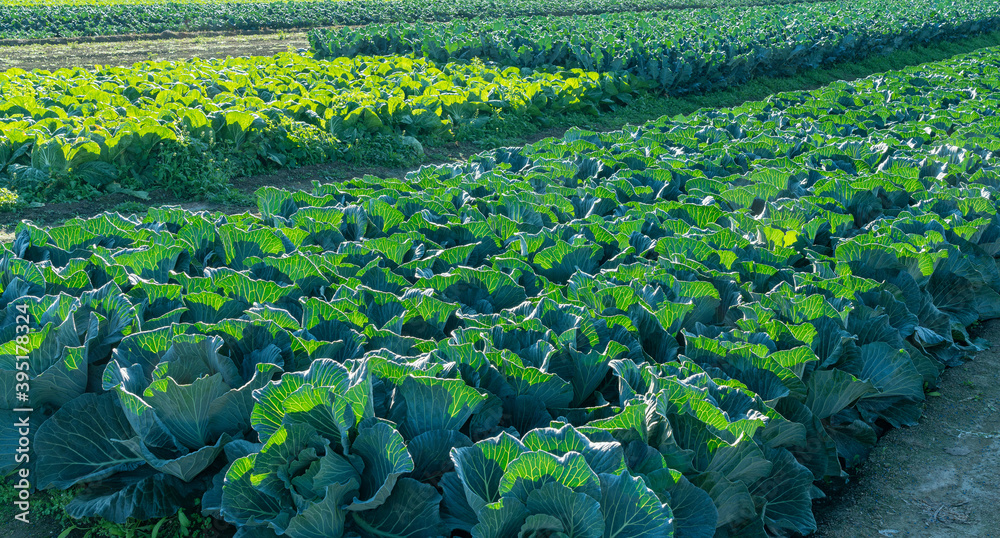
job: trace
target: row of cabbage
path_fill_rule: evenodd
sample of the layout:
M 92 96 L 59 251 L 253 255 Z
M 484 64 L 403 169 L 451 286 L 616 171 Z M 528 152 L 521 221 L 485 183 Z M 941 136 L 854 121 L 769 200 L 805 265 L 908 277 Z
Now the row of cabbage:
M 453 18 L 529 16 L 551 14 L 580 14 L 659 9 L 682 9 L 720 5 L 763 5 L 817 0 L 629 0 L 406 0 L 242 0 L 219 2 L 200 0 L 5 0 L 0 3 L 0 39 L 34 39 L 38 38 L 160 33 L 167 31 L 254 31 L 268 29 L 286 29 L 336 25 L 358 25 L 376 22 L 426 20 L 448 20 Z
M 625 76 L 569 70 L 522 70 L 465 63 L 442 63 L 402 57 L 358 57 L 321 61 L 291 52 L 275 56 L 175 62 L 147 62 L 124 68 L 62 69 L 55 72 L 12 70 L 0 74 L 0 173 L 5 186 L 30 200 L 68 199 L 127 188 L 140 191 L 167 184 L 180 185 L 188 196 L 221 184 L 229 178 L 215 179 L 221 170 L 231 176 L 252 174 L 270 166 L 288 167 L 350 158 L 360 144 L 379 136 L 398 143 L 401 135 L 424 139 L 451 135 L 457 127 L 478 128 L 502 115 L 545 116 L 568 112 L 598 113 L 599 109 L 624 103 L 634 93 Z
M 939 39 L 955 38 L 994 28 L 1000 23 L 1000 0 L 837 0 L 829 2 L 763 7 L 732 7 L 649 13 L 622 13 L 565 17 L 480 18 L 442 23 L 399 23 L 370 25 L 358 28 L 321 29 L 310 32 L 310 43 L 317 57 L 352 56 L 356 54 L 409 54 L 439 61 L 479 58 L 516 67 L 563 66 L 601 72 L 628 73 L 649 81 L 654 88 L 675 93 L 707 91 L 741 83 L 759 75 L 789 74 L 836 61 L 849 61 Z
M 40 488 L 77 488 L 68 512 L 120 521 L 164 516 L 199 499 L 202 510 L 238 525 L 240 538 L 366 536 L 786 536 L 815 530 L 811 507 L 821 484 L 864 459 L 883 430 L 917 422 L 926 387 L 977 348 L 965 328 L 980 319 L 1000 317 L 999 218 L 1000 48 L 913 69 L 776 97 L 726 110 L 707 110 L 603 135 L 573 130 L 563 138 L 481 154 L 464 164 L 423 168 L 400 179 L 361 178 L 300 193 L 265 187 L 259 194 L 259 216 L 194 213 L 174 208 L 153 209 L 143 218 L 107 214 L 46 229 L 23 222 L 0 260 L 0 387 L 0 451 L 12 454 L 18 441 L 16 391 L 26 382 L 34 434 L 27 469 Z M 18 367 L 17 355 L 28 355 L 29 370 Z
M 26 201 L 67 200 L 120 190 L 138 194 L 160 186 L 193 195 L 224 188 L 230 177 L 259 173 L 271 167 L 291 167 L 340 159 L 362 160 L 389 165 L 419 158 L 422 141 L 453 137 L 457 129 L 485 129 L 504 116 L 539 122 L 565 112 L 595 113 L 630 102 L 637 94 L 651 90 L 702 91 L 744 81 L 757 74 L 812 67 L 826 60 L 845 59 L 925 40 L 944 38 L 981 30 L 997 18 L 1000 0 L 979 3 L 895 2 L 891 11 L 886 0 L 867 0 L 861 4 L 832 2 L 801 7 L 678 11 L 662 20 L 639 14 L 509 20 L 405 27 L 373 27 L 312 34 L 315 49 L 336 59 L 322 61 L 287 53 L 275 57 L 137 64 L 133 67 L 24 72 L 16 69 L 0 75 L 0 181 Z M 358 54 L 414 52 L 426 58 L 372 57 Z M 467 62 L 467 58 L 481 56 L 497 63 Z

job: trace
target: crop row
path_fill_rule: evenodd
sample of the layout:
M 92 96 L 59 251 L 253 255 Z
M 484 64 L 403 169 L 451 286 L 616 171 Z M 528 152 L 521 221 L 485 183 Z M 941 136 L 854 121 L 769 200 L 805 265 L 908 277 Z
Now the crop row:
M 621 103 L 632 94 L 626 77 L 570 70 L 528 71 L 464 63 L 437 64 L 428 60 L 397 57 L 360 57 L 321 61 L 287 52 L 276 56 L 204 61 L 142 63 L 128 68 L 102 67 L 94 71 L 79 69 L 52 72 L 12 70 L 0 75 L 0 175 L 6 175 L 6 186 L 29 198 L 69 198 L 118 189 L 142 190 L 167 184 L 190 191 L 220 171 L 229 175 L 253 173 L 266 165 L 296 166 L 350 156 L 359 141 L 383 135 L 398 142 L 400 135 L 438 137 L 460 126 L 481 126 L 499 114 L 546 115 L 563 112 L 597 113 L 599 108 Z M 218 185 L 229 178 L 221 178 L 202 186 Z
M 629 73 L 649 81 L 654 88 L 677 93 L 711 90 L 745 82 L 758 75 L 788 74 L 836 61 L 849 61 L 934 40 L 958 37 L 996 27 L 1000 20 L 1000 0 L 838 0 L 830 2 L 761 7 L 734 7 L 648 13 L 623 13 L 568 17 L 482 18 L 444 23 L 402 23 L 371 25 L 359 28 L 320 29 L 310 32 L 310 43 L 318 58 L 372 54 L 409 54 L 439 61 L 448 61 L 477 58 L 517 67 L 562 66 L 600 72 Z
M 475 17 L 510 17 L 555 14 L 581 14 L 660 9 L 680 9 L 720 5 L 732 5 L 735 1 L 705 0 L 454 0 L 350 0 L 232 1 L 226 2 L 133 0 L 57 0 L 42 2 L 31 0 L 0 1 L 0 39 L 32 39 L 36 38 L 158 33 L 166 31 L 220 31 L 303 28 L 334 25 L 358 25 L 378 22 L 428 20 L 435 21 Z M 740 4 L 756 5 L 813 0 L 734 0 Z
M 84 487 L 67 510 L 117 521 L 165 516 L 199 498 L 203 510 L 238 525 L 246 537 L 441 536 L 464 530 L 475 536 L 785 536 L 813 531 L 814 482 L 835 478 L 864 458 L 885 428 L 916 423 L 925 393 L 943 370 L 977 349 L 964 328 L 979 319 L 1000 316 L 999 168 L 1000 48 L 947 61 L 722 110 L 708 110 L 604 135 L 572 130 L 562 139 L 491 151 L 462 164 L 423 168 L 400 179 L 363 178 L 292 193 L 268 186 L 259 193 L 260 216 L 213 214 L 154 208 L 143 218 L 106 214 L 46 230 L 24 222 L 0 262 L 0 388 L 0 449 L 14 451 L 16 383 L 25 377 L 35 433 L 28 470 L 42 488 Z M 29 356 L 27 373 L 17 366 L 19 354 Z
M 872 0 L 856 5 L 834 2 L 801 7 L 685 11 L 659 19 L 634 14 L 514 20 L 510 31 L 482 22 L 348 29 L 311 35 L 315 47 L 336 58 L 326 62 L 291 54 L 261 58 L 138 64 L 132 67 L 25 72 L 16 69 L 0 76 L 0 179 L 27 202 L 74 199 L 100 193 L 126 191 L 140 196 L 150 189 L 164 187 L 192 195 L 219 189 L 232 177 L 257 173 L 269 167 L 291 167 L 346 158 L 393 164 L 420 158 L 421 142 L 495 126 L 499 117 L 546 118 L 566 112 L 596 113 L 631 101 L 637 93 L 666 87 L 673 91 L 705 90 L 743 81 L 755 74 L 810 67 L 834 58 L 852 58 L 917 41 L 943 38 L 978 30 L 994 18 L 1000 2 L 929 7 L 919 2 L 896 3 L 895 16 L 875 16 L 886 9 L 885 0 Z M 364 53 L 414 52 L 423 59 L 357 56 Z M 472 34 L 481 43 L 496 38 L 489 47 L 469 45 Z M 466 61 L 480 54 L 497 62 Z M 340 47 L 323 49 L 324 38 Z

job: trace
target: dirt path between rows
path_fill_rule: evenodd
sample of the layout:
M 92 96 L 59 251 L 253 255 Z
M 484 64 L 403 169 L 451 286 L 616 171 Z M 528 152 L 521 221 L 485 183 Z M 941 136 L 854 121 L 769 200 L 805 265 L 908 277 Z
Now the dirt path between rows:
M 963 366 L 946 370 L 943 374 L 937 392 L 940 396 L 931 396 L 918 426 L 889 431 L 879 442 L 868 461 L 861 465 L 851 483 L 825 501 L 817 511 L 818 538 L 962 538 L 967 537 L 1000 538 L 1000 382 L 1000 319 L 984 323 L 978 332 L 994 346 L 978 354 Z
M 282 52 L 309 47 L 305 32 L 276 33 L 253 35 L 213 35 L 171 39 L 145 39 L 110 42 L 84 43 L 73 42 L 64 44 L 38 43 L 27 45 L 12 45 L 0 46 L 0 71 L 13 68 L 54 70 L 61 68 L 84 67 L 91 68 L 95 65 L 130 66 L 136 62 L 147 61 L 184 60 L 195 57 L 207 59 L 248 56 L 271 56 Z

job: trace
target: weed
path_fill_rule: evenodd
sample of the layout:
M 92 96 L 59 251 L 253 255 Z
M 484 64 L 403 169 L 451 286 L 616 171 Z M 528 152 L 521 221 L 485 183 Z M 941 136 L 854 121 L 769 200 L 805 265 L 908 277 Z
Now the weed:
M 124 202 L 117 205 L 113 208 L 113 211 L 124 214 L 145 214 L 148 209 L 148 205 L 138 202 L 131 201 L 127 202 Z
M 545 122 L 540 122 L 541 118 L 532 118 L 526 115 L 518 114 L 507 114 L 502 112 L 482 119 L 477 116 L 457 126 L 454 132 L 454 140 L 461 142 L 470 142 L 481 148 L 485 149 L 518 144 L 523 139 L 536 133 L 545 126 Z
M 402 166 L 410 166 L 421 161 L 422 155 L 419 154 L 416 146 L 404 142 L 401 136 L 389 134 L 377 134 L 357 139 L 348 145 L 343 154 L 343 159 L 357 166 L 368 166 L 375 165 L 391 167 Z
M 187 511 L 182 509 L 172 516 L 146 521 L 129 519 L 123 524 L 115 523 L 99 518 L 72 518 L 65 509 L 81 489 L 77 487 L 66 490 L 55 490 L 35 491 L 31 497 L 30 518 L 35 522 L 43 521 L 62 530 L 61 537 L 102 538 L 124 537 L 133 538 L 198 538 L 220 534 L 212 531 L 216 526 L 210 517 L 202 516 L 199 512 L 199 501 L 195 500 L 195 507 Z M 13 521 L 13 501 L 17 499 L 18 491 L 8 482 L 0 480 L 0 516 L 5 521 Z
M 11 212 L 23 207 L 25 204 L 18 194 L 6 188 L 0 188 L 0 212 Z
M 227 188 L 227 189 L 208 197 L 208 201 L 230 207 L 241 207 L 256 206 L 256 197 L 251 193 L 244 192 L 234 188 Z
M 211 148 L 203 141 L 195 137 L 186 136 L 182 134 L 177 141 L 169 140 L 162 141 L 158 153 L 158 158 L 153 172 L 154 184 L 163 187 L 178 196 L 189 198 L 198 198 L 217 193 L 225 189 L 229 178 L 233 176 L 239 167 L 236 162 L 231 162 L 225 148 Z

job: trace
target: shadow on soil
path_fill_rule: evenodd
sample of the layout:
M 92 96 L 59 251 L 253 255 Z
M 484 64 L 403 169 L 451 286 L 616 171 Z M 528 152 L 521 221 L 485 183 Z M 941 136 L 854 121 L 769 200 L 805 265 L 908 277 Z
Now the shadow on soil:
M 934 396 L 929 397 L 919 425 L 890 431 L 881 439 L 868 460 L 854 472 L 849 484 L 817 505 L 818 538 L 929 538 L 1000 537 L 1000 488 L 996 487 L 1000 479 L 1000 385 L 996 382 L 1000 368 L 1000 319 L 979 326 L 980 335 L 994 346 L 977 354 L 973 360 L 944 372 Z

